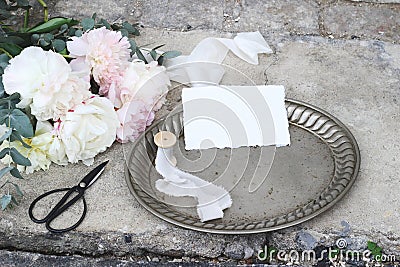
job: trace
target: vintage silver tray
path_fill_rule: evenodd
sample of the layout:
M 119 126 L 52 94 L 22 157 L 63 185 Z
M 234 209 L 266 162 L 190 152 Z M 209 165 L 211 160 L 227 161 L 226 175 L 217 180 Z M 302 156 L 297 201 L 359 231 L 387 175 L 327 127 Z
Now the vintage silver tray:
M 290 126 L 291 146 L 287 147 L 277 148 L 272 162 L 271 156 L 273 152 L 261 154 L 260 147 L 229 149 L 208 149 L 204 151 L 184 151 L 182 132 L 182 110 L 176 110 L 163 119 L 157 121 L 131 145 L 125 168 L 126 180 L 130 190 L 141 205 L 160 218 L 173 224 L 186 228 L 204 232 L 230 234 L 244 234 L 271 231 L 295 225 L 315 217 L 330 208 L 344 196 L 353 184 L 358 174 L 360 163 L 360 152 L 355 139 L 351 133 L 339 120 L 317 107 L 299 101 L 287 99 L 286 104 Z M 153 165 L 157 148 L 153 141 L 153 136 L 160 130 L 168 130 L 180 137 L 175 152 L 179 168 L 189 171 L 202 178 L 224 186 L 230 193 L 233 200 L 232 207 L 224 211 L 224 218 L 203 223 L 199 219 L 196 213 L 194 198 L 176 198 L 164 195 L 155 188 L 155 180 L 162 178 L 155 170 Z M 256 192 L 250 193 L 248 188 L 252 175 L 264 175 L 269 174 Z M 269 173 L 257 170 L 265 165 L 267 169 L 271 161 L 272 163 Z

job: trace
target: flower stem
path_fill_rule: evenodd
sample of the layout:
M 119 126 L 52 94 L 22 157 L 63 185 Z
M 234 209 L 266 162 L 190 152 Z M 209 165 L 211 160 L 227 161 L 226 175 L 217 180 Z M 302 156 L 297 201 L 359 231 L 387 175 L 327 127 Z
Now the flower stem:
M 24 23 L 23 27 L 24 33 L 28 27 L 29 19 L 29 9 L 27 9 L 25 13 L 24 19 Z
M 42 6 L 44 9 L 44 21 L 47 22 L 48 20 L 48 9 L 47 4 L 43 1 L 45 0 L 37 0 Z
M 13 58 L 13 57 L 9 52 L 2 48 L 0 48 L 0 51 L 6 54 L 9 58 Z
M 10 160 L 9 161 L 8 167 L 12 166 L 11 165 L 11 134 L 8 138 L 8 149 L 9 147 L 8 155 Z M 8 126 L 11 130 L 11 117 L 9 113 L 8 122 Z M 11 110 L 11 102 L 9 99 L 8 104 L 8 109 Z

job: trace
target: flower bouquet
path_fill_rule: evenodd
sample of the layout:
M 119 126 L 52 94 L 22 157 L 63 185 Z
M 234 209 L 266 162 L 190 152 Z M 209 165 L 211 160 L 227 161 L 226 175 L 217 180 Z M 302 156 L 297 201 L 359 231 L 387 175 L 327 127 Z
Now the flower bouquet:
M 114 141 L 126 142 L 135 140 L 154 119 L 154 112 L 161 108 L 171 81 L 162 65 L 165 60 L 179 55 L 178 51 L 158 52 L 159 46 L 149 50 L 139 47 L 131 37 L 139 35 L 138 27 L 127 22 L 111 24 L 103 19 L 98 19 L 96 15 L 79 21 L 67 18 L 47 18 L 47 8 L 44 2 L 39 1 L 44 7 L 45 19 L 34 27 L 28 28 L 29 12 L 31 8 L 27 0 L 0 1 L 0 71 L 0 158 L 4 165 L 0 172 L 0 178 L 7 175 L 22 179 L 21 172 L 31 173 L 40 169 L 45 170 L 53 163 L 64 165 L 81 161 L 88 165 L 92 164 L 95 156 L 110 147 Z M 9 187 L 14 187 L 16 193 L 22 196 L 22 192 L 16 183 L 10 178 L 0 185 L 6 192 L 1 199 L 1 206 L 3 210 L 18 203 L 16 197 L 10 192 Z M 12 15 L 19 10 L 26 12 L 23 25 L 16 30 L 7 23 L 13 20 Z

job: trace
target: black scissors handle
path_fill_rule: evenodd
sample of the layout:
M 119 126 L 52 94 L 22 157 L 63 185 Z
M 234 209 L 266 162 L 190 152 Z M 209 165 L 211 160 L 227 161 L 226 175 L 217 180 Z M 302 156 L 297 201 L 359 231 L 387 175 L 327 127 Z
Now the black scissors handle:
M 30 219 L 36 223 L 45 223 L 46 228 L 51 232 L 56 233 L 61 233 L 69 231 L 74 229 L 79 226 L 79 225 L 83 220 L 86 214 L 87 208 L 86 202 L 84 196 L 84 187 L 77 186 L 70 188 L 56 189 L 45 193 L 40 196 L 33 201 L 30 206 L 28 211 Z M 82 198 L 84 205 L 83 213 L 79 220 L 75 224 L 70 227 L 62 229 L 55 229 L 50 226 L 51 222 L 81 198 Z M 67 191 L 63 197 L 56 205 L 43 219 L 39 219 L 35 218 L 33 214 L 33 210 L 38 201 L 52 194 L 57 193 L 63 191 Z M 70 195 L 75 192 L 79 192 L 76 196 L 67 202 Z

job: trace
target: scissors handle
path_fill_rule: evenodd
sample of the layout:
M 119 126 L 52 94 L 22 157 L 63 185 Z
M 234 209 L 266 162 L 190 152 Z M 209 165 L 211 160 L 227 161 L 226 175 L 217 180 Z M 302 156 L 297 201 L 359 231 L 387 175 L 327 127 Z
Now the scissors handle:
M 30 219 L 34 222 L 37 223 L 44 223 L 47 221 L 51 214 L 51 212 L 50 212 L 42 219 L 37 219 L 33 214 L 33 210 L 36 204 L 42 199 L 52 194 L 64 191 L 68 191 L 72 188 L 64 188 L 60 189 L 56 189 L 45 193 L 36 198 L 31 204 L 28 211 Z M 54 210 L 53 208 L 52 211 Z
M 45 223 L 47 229 L 51 232 L 60 233 L 72 230 L 76 228 L 83 220 L 86 214 L 87 207 L 85 199 L 83 195 L 84 189 L 78 186 L 70 188 L 56 189 L 45 193 L 34 200 L 31 204 L 28 211 L 30 219 L 36 223 Z M 70 227 L 63 229 L 55 229 L 50 226 L 50 223 L 61 214 L 76 202 L 80 199 L 82 198 L 84 205 L 83 213 L 80 219 L 75 224 Z M 37 202 L 46 197 L 57 192 L 67 191 L 63 197 L 56 205 L 43 219 L 39 219 L 35 218 L 33 214 L 33 210 Z M 79 192 L 76 196 L 67 202 L 70 195 L 75 192 Z
M 85 217 L 87 209 L 87 205 L 84 197 L 82 194 L 81 196 L 77 195 L 73 199 L 63 206 L 60 209 L 53 213 L 53 215 L 49 217 L 45 224 L 46 228 L 51 232 L 56 233 L 63 233 L 68 231 L 73 230 L 79 226 L 81 224 Z M 80 198 L 82 198 L 84 206 L 82 215 L 81 216 L 79 220 L 73 225 L 69 227 L 61 229 L 56 229 L 50 226 L 51 222 L 61 214 Z M 73 202 L 70 204 L 68 203 Z

